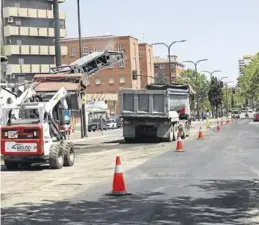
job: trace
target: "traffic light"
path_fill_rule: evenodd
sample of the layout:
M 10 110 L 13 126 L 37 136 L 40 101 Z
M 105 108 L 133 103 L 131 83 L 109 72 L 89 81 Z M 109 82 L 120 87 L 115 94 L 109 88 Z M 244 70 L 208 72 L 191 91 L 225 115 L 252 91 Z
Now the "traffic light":
M 221 80 L 220 83 L 220 88 L 223 88 L 224 84 Z
M 133 70 L 132 73 L 132 78 L 133 80 L 137 80 L 137 70 Z

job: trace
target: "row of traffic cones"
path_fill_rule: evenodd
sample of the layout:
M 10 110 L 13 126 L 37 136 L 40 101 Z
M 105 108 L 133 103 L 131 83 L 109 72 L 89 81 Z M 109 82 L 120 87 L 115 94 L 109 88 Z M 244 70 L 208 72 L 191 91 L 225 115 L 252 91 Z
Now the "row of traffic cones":
M 116 196 L 121 196 L 130 195 L 133 193 L 128 192 L 125 185 L 123 172 L 121 166 L 121 161 L 119 156 L 116 157 L 114 176 L 113 179 L 112 191 L 109 193 L 107 193 L 107 195 Z M 183 147 L 183 142 L 181 138 L 182 134 L 183 133 L 179 132 L 176 144 L 176 152 L 184 152 Z M 200 127 L 197 140 L 204 140 L 204 136 L 202 130 L 202 128 Z M 220 131 L 220 123 L 218 120 L 217 125 L 217 127 L 216 128 L 219 133 Z M 229 123 L 229 120 L 227 120 L 226 123 Z M 221 120 L 221 125 L 223 124 Z

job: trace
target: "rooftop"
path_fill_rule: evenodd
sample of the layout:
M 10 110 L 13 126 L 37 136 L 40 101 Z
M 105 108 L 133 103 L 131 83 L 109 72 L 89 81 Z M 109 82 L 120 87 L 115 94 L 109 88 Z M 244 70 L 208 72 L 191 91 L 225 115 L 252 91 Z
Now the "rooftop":
M 131 36 L 122 36 L 106 35 L 103 35 L 99 36 L 94 36 L 86 37 L 82 37 L 82 41 L 85 40 L 94 40 L 99 39 L 97 40 L 108 39 L 112 39 L 127 38 L 132 38 L 138 40 L 138 39 Z M 78 41 L 78 38 L 65 38 L 61 39 L 61 42 L 65 42 Z
M 168 58 L 164 58 L 156 57 L 153 59 L 154 64 L 158 64 L 169 63 L 169 59 Z M 176 64 L 181 66 L 184 67 L 184 64 L 181 63 L 177 61 L 173 60 L 171 60 L 171 63 L 176 63 Z

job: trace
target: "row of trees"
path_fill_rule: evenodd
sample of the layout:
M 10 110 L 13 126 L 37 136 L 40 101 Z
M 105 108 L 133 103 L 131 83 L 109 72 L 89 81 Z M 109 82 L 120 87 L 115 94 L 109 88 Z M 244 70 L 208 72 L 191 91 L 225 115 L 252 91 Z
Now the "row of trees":
M 240 95 L 244 97 L 247 105 L 252 105 L 254 108 L 256 105 L 256 103 L 259 104 L 259 53 L 257 53 L 257 55 L 253 58 L 249 64 L 244 67 L 242 71 L 242 75 L 238 77 L 238 86 L 240 91 Z
M 196 106 L 197 98 L 199 102 L 199 111 L 211 111 L 213 116 L 217 116 L 222 115 L 225 111 L 225 113 L 234 107 L 242 106 L 244 100 L 241 95 L 239 90 L 227 87 L 221 80 L 214 76 L 212 76 L 210 80 L 204 73 L 199 73 L 195 74 L 195 71 L 189 69 L 182 72 L 180 77 L 177 78 L 176 82 L 180 83 L 189 84 L 193 87 L 196 92 L 195 96 L 191 100 L 191 110 L 197 110 Z M 165 76 L 158 74 L 155 78 L 155 83 L 169 83 Z

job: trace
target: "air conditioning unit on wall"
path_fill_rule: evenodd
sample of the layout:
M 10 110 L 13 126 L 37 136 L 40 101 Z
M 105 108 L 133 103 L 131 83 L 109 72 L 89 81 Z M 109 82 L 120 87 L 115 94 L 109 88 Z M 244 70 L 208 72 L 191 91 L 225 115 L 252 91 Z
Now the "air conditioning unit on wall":
M 14 22 L 13 17 L 8 17 L 8 23 L 13 23 Z

